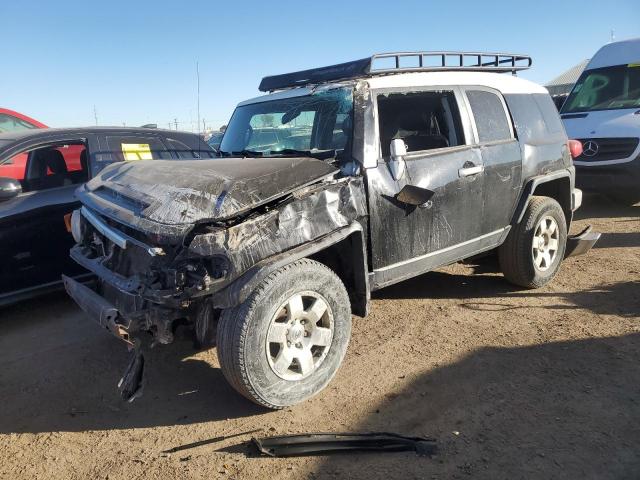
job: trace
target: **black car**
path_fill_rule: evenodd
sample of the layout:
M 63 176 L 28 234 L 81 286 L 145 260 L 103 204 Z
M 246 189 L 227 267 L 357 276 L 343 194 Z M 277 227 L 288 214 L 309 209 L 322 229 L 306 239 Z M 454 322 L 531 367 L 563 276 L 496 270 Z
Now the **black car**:
M 62 287 L 61 274 L 79 278 L 89 273 L 69 258 L 69 249 L 74 243 L 70 230 L 70 213 L 80 205 L 73 194 L 78 185 L 99 174 L 107 165 L 117 162 L 152 159 L 157 160 L 175 160 L 187 158 L 212 158 L 215 152 L 196 134 L 156 129 L 92 127 L 67 129 L 41 129 L 0 134 L 0 306 Z
M 67 292 L 99 323 L 136 350 L 120 386 L 126 400 L 139 395 L 144 363 L 143 351 L 149 331 L 155 344 L 171 343 L 175 324 L 192 321 L 196 337 L 204 345 L 216 344 L 222 373 L 237 392 L 268 408 L 283 408 L 313 396 L 327 385 L 343 361 L 351 333 L 351 315 L 367 316 L 371 292 L 460 260 L 494 251 L 507 280 L 524 288 L 539 288 L 553 279 L 566 255 L 587 252 L 599 235 L 586 231 L 576 237 L 567 236 L 574 212 L 581 204 L 581 192 L 574 188 L 575 175 L 568 140 L 554 104 L 544 87 L 510 75 L 531 60 L 520 55 L 440 53 L 384 54 L 346 64 L 264 78 L 260 90 L 272 93 L 239 104 L 226 128 L 218 159 L 195 162 L 164 162 L 158 169 L 149 163 L 111 166 L 77 192 L 83 207 L 74 213 L 78 244 L 71 249 L 72 258 L 99 277 L 93 289 L 66 278 Z M 376 60 L 386 60 L 396 68 L 375 69 Z

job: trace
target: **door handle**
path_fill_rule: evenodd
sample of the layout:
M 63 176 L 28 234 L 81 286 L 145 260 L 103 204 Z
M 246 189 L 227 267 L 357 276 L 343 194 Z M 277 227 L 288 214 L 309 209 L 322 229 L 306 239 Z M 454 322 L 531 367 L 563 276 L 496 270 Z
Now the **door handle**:
M 482 165 L 478 165 L 476 166 L 468 167 L 459 169 L 458 172 L 459 173 L 459 177 L 465 177 L 469 176 L 476 175 L 483 172 L 484 170 L 484 166 Z

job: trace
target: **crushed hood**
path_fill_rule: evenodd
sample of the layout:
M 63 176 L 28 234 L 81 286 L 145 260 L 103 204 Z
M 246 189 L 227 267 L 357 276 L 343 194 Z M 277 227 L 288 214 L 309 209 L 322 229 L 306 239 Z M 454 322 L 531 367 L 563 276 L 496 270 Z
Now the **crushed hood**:
M 121 212 L 117 217 L 121 217 L 124 209 L 140 219 L 167 225 L 183 225 L 205 220 L 217 221 L 230 219 L 335 173 L 337 169 L 326 162 L 311 158 L 218 158 L 205 160 L 156 160 L 127 162 L 110 165 L 89 182 L 79 196 L 84 201 L 83 197 L 99 197 L 99 203 L 107 202 Z

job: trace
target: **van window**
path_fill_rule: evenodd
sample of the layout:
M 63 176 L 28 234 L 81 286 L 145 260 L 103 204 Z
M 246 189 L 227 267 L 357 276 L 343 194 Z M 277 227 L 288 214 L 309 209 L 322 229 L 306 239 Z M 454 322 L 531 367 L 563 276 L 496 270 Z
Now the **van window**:
M 501 100 L 496 94 L 487 91 L 479 90 L 468 90 L 466 93 L 474 117 L 480 143 L 512 139 L 510 121 L 507 116 Z
M 640 107 L 640 65 L 628 64 L 594 69 L 584 72 L 574 87 L 569 97 L 563 106 L 562 113 L 585 112 L 590 111 L 635 108 Z
M 450 91 L 429 91 L 427 92 L 417 92 L 382 94 L 378 95 L 377 100 L 382 157 L 390 156 L 390 144 L 393 139 L 400 138 L 404 140 L 408 152 L 429 150 L 464 145 L 464 137 L 462 132 L 460 115 L 454 93 Z

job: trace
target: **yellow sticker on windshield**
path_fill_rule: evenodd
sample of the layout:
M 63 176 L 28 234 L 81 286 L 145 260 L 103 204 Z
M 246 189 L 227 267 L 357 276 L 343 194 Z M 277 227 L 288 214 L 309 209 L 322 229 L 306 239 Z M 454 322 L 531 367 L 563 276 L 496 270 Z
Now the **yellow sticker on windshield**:
M 129 144 L 121 143 L 125 161 L 147 160 L 151 160 L 153 159 L 149 144 Z

